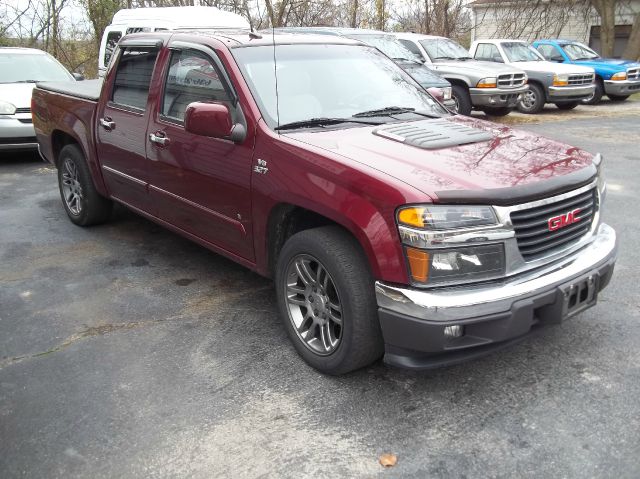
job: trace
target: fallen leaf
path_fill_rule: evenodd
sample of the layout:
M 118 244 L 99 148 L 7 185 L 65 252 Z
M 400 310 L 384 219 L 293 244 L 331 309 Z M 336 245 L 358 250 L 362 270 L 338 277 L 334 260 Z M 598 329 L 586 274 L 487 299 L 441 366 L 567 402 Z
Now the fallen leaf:
M 379 458 L 379 463 L 384 467 L 392 467 L 396 465 L 397 461 L 397 456 L 394 454 L 384 453 L 386 454 L 382 454 Z

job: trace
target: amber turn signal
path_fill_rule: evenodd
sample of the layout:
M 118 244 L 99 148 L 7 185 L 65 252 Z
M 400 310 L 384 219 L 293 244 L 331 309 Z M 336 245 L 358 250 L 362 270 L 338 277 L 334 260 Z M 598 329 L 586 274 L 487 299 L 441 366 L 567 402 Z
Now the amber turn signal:
M 423 228 L 424 226 L 424 217 L 425 207 L 412 207 L 403 209 L 398 212 L 398 221 L 403 224 L 416 227 Z
M 429 255 L 427 252 L 413 248 L 406 248 L 406 254 L 410 268 L 411 277 L 417 282 L 426 283 L 428 279 L 429 265 Z

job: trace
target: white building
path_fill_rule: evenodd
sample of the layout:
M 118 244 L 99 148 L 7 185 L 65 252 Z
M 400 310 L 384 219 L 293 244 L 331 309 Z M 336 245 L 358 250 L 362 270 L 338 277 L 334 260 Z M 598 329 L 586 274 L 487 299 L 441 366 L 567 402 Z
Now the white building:
M 587 44 L 597 51 L 600 51 L 600 19 L 594 9 L 576 8 L 576 2 L 572 0 L 477 0 L 469 3 L 472 13 L 472 40 L 487 38 L 515 38 L 530 41 L 545 38 L 558 38 L 576 40 Z M 627 0 L 619 3 L 615 20 L 616 26 L 614 56 L 621 56 L 630 35 L 635 11 L 640 13 L 640 0 Z

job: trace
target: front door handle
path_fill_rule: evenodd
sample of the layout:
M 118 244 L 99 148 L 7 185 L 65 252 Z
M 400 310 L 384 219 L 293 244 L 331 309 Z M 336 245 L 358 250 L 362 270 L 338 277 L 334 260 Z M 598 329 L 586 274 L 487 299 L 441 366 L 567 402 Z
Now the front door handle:
M 115 122 L 113 122 L 111 118 L 107 117 L 99 119 L 100 124 L 105 130 L 110 131 L 114 130 L 116 125 L 115 126 Z
M 154 143 L 158 145 L 163 147 L 167 146 L 170 142 L 169 138 L 165 136 L 164 132 L 160 132 L 150 133 L 149 136 L 149 140 Z

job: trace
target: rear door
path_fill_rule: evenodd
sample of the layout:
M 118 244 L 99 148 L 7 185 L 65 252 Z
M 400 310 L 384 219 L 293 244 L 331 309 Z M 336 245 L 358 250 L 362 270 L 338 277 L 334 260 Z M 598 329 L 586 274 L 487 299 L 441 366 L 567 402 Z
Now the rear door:
M 187 106 L 193 102 L 214 102 L 226 104 L 231 112 L 233 123 L 247 123 L 225 68 L 213 49 L 200 45 L 174 41 L 169 46 L 169 59 L 166 63 L 161 97 L 153 109 L 146 137 L 149 173 L 149 190 L 156 216 L 209 243 L 250 261 L 254 260 L 251 226 L 251 204 L 250 187 L 253 147 L 253 135 L 250 131 L 241 145 L 228 140 L 194 135 L 184 130 L 184 117 Z
M 161 43 L 148 41 L 129 43 L 125 41 L 121 46 L 116 66 L 111 72 L 104 87 L 109 94 L 102 97 L 97 109 L 97 144 L 103 176 L 109 191 L 114 198 L 128 205 L 149 212 L 148 186 L 146 150 L 147 142 L 145 137 L 149 115 L 147 109 L 149 87 Z

